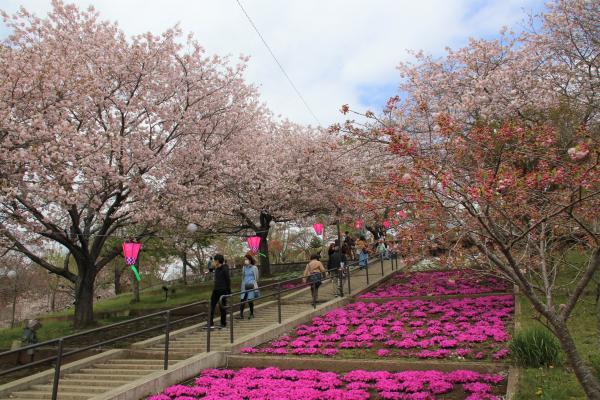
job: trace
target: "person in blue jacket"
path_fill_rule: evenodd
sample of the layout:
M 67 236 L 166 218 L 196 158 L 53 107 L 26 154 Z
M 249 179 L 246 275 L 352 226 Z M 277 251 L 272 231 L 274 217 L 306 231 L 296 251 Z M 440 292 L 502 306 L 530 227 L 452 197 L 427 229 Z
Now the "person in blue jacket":
M 240 305 L 240 313 L 237 319 L 244 319 L 243 314 L 245 306 L 244 302 L 248 301 L 250 313 L 248 319 L 254 318 L 254 304 L 253 300 L 259 297 L 258 283 L 259 277 L 259 271 L 256 265 L 253 256 L 249 254 L 246 254 L 244 260 L 244 265 L 242 269 L 242 278 L 240 291 L 241 293 L 240 297 L 242 302 Z

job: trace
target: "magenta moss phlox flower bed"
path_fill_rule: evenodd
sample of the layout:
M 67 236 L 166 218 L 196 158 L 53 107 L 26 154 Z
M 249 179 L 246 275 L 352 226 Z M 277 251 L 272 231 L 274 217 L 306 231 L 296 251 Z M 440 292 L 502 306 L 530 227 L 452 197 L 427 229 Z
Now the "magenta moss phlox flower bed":
M 227 399 L 233 400 L 252 399 L 276 400 L 283 399 L 362 400 L 372 398 L 417 400 L 440 399 L 462 399 L 473 400 L 496 399 L 503 390 L 505 377 L 499 374 L 486 374 L 465 370 L 458 370 L 447 373 L 433 370 L 425 371 L 406 371 L 395 373 L 383 371 L 367 371 L 357 370 L 339 375 L 333 372 L 323 372 L 315 370 L 281 370 L 277 368 L 256 369 L 252 368 L 244 368 L 239 370 L 215 369 L 204 370 L 192 386 L 176 385 L 169 387 L 161 394 L 149 397 L 148 400 L 183 400 L 202 399 L 206 400 Z
M 506 342 L 510 339 L 506 327 L 512 320 L 514 301 L 512 295 L 501 295 L 472 298 L 452 299 L 441 301 L 413 300 L 399 300 L 382 303 L 356 302 L 334 310 L 313 319 L 310 324 L 299 325 L 292 334 L 284 335 L 273 341 L 255 348 L 242 348 L 242 353 L 263 353 L 277 355 L 317 355 L 335 357 L 342 351 L 360 357 L 381 357 L 398 356 L 428 359 L 462 358 L 499 360 L 507 356 Z
M 380 286 L 360 296 L 362 298 L 404 297 L 413 296 L 471 294 L 476 294 L 498 292 L 505 292 L 509 287 L 506 281 L 496 277 L 479 275 L 474 270 L 454 270 L 439 272 L 401 272 L 395 275 Z

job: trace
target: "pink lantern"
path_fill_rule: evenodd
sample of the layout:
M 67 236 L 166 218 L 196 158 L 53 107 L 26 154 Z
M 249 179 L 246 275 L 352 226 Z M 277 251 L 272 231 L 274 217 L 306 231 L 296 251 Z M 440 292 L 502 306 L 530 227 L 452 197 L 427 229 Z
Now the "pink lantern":
M 391 225 L 389 221 L 388 220 L 384 220 L 383 222 L 383 226 L 385 229 L 389 229 Z
M 405 211 L 401 210 L 397 212 L 398 217 L 402 219 L 406 219 L 407 215 Z
M 362 229 L 363 225 L 363 221 L 359 219 L 355 221 L 355 228 L 358 230 Z
M 259 236 L 252 236 L 247 238 L 247 242 L 250 249 L 253 253 L 254 253 L 258 252 L 261 239 Z
M 135 265 L 137 261 L 138 255 L 142 245 L 141 243 L 128 242 L 124 242 L 122 245 L 124 258 L 127 265 Z
M 323 232 L 323 228 L 324 228 L 323 224 L 319 223 L 315 223 L 314 225 L 313 223 L 313 228 L 315 232 L 318 236 L 321 236 Z

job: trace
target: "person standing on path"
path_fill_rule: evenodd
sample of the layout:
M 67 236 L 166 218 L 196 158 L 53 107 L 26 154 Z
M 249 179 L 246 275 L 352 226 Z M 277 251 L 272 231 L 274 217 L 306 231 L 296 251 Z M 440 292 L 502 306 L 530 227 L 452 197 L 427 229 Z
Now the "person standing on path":
M 214 282 L 213 289 L 211 296 L 210 312 L 209 323 L 206 328 L 209 329 L 213 329 L 213 319 L 216 306 L 219 303 L 221 321 L 220 328 L 226 328 L 226 318 L 227 316 L 225 308 L 226 304 L 226 299 L 224 299 L 222 306 L 219 302 L 221 296 L 231 294 L 231 283 L 229 271 L 229 266 L 225 263 L 224 256 L 220 254 L 216 254 L 213 259 Z
M 346 251 L 344 252 L 346 255 L 347 259 L 351 260 L 355 260 L 355 243 L 354 239 L 350 236 L 349 231 L 345 231 L 345 235 L 343 241 L 343 246 L 345 246 Z
M 333 252 L 330 256 L 327 264 L 327 268 L 331 275 L 333 283 L 336 288 L 336 292 L 335 296 L 343 296 L 343 288 L 341 279 L 342 275 L 341 271 L 342 265 L 347 262 L 346 256 L 342 252 L 339 245 L 339 239 L 334 242 Z
M 306 267 L 303 275 L 304 277 L 303 281 L 310 283 L 312 297 L 313 303 L 313 307 L 316 307 L 316 303 L 318 298 L 318 289 L 321 284 L 321 281 L 326 271 L 323 265 L 319 259 L 319 255 L 313 254 L 309 263 L 308 263 Z
M 252 319 L 254 316 L 254 302 L 250 300 L 258 299 L 259 293 L 258 287 L 259 271 L 251 254 L 246 254 L 244 260 L 244 265 L 242 269 L 241 293 L 240 297 L 242 302 L 240 305 L 240 313 L 237 319 L 244 319 L 243 314 L 245 306 L 244 302 L 248 301 L 250 313 L 248 319 Z

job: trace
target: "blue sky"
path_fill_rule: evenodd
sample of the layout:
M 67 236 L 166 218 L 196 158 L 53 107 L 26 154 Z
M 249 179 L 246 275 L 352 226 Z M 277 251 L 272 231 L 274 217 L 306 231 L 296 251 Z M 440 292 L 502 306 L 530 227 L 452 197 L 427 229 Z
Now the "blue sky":
M 284 2 L 273 0 L 240 0 L 322 124 L 326 126 L 344 119 L 339 112 L 340 105 L 347 103 L 356 109 L 380 110 L 389 97 L 395 94 L 399 81 L 396 67 L 400 61 L 409 59 L 406 49 L 419 50 L 437 56 L 442 55 L 446 46 L 455 48 L 464 45 L 470 37 L 494 39 L 503 25 L 517 29 L 528 13 L 537 13 L 543 9 L 544 2 L 537 0 L 373 0 L 297 0 Z M 193 32 L 208 54 L 233 55 L 245 54 L 251 57 L 246 79 L 260 87 L 262 98 L 274 112 L 298 122 L 317 124 L 287 82 L 234 0 L 77 0 L 76 4 L 83 8 L 93 4 L 103 19 L 117 21 L 126 34 L 131 35 L 149 31 L 159 33 L 179 22 L 186 32 Z M 21 6 L 41 16 L 51 8 L 49 0 L 2 0 L 0 8 L 12 14 Z M 0 23 L 0 37 L 7 37 L 7 28 Z

